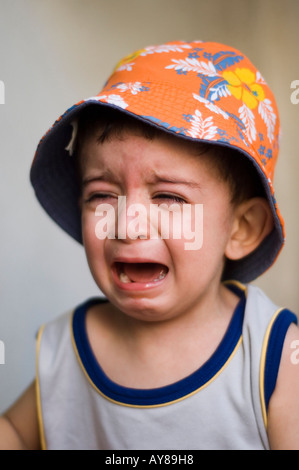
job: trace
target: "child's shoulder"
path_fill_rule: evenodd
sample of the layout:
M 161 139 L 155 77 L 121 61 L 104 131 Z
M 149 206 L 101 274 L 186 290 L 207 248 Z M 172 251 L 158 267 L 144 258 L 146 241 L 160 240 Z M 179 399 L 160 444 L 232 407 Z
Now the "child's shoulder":
M 246 288 L 246 306 L 243 328 L 249 327 L 256 335 L 259 335 L 267 345 L 272 341 L 274 347 L 278 347 L 278 339 L 283 342 L 286 334 L 291 324 L 296 324 L 298 321 L 297 315 L 287 308 L 276 305 L 262 289 L 254 285 L 248 285 Z M 266 348 L 266 344 L 263 346 Z
M 299 329 L 297 325 L 298 319 L 295 313 L 286 308 L 280 308 L 258 287 L 249 285 L 247 289 L 247 299 L 243 330 L 250 334 L 251 349 L 258 355 L 261 383 L 261 397 L 265 407 L 264 416 L 270 443 L 271 449 L 299 449 L 299 404 L 298 400 L 299 392 Z M 259 340 L 260 350 L 257 348 Z
M 282 352 L 278 375 L 275 389 L 269 404 L 268 421 L 268 431 L 271 447 L 272 449 L 289 450 L 299 450 L 299 403 L 298 399 L 299 393 L 299 328 L 295 324 L 291 324 L 288 329 L 286 334 Z

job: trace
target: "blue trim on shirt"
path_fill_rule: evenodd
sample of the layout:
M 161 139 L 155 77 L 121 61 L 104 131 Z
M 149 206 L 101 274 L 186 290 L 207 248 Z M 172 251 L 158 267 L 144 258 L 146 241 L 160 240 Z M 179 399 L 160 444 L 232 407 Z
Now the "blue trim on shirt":
M 240 300 L 236 308 L 230 323 L 222 340 L 213 354 L 199 369 L 187 377 L 175 383 L 163 387 L 151 389 L 139 389 L 124 387 L 115 383 L 109 379 L 101 368 L 96 359 L 90 346 L 87 335 L 85 321 L 87 311 L 90 306 L 105 301 L 102 299 L 91 299 L 80 306 L 75 310 L 73 318 L 73 333 L 76 346 L 82 363 L 89 377 L 99 391 L 109 398 L 117 402 L 129 405 L 138 406 L 149 406 L 162 405 L 183 398 L 203 386 L 216 375 L 229 359 L 235 348 L 242 334 L 242 329 L 246 299 L 243 291 L 239 290 Z
M 269 402 L 275 387 L 280 363 L 283 346 L 287 331 L 292 322 L 297 324 L 297 316 L 288 309 L 283 309 L 278 315 L 273 324 L 268 343 L 265 365 L 264 382 L 264 392 L 266 411 L 268 408 Z

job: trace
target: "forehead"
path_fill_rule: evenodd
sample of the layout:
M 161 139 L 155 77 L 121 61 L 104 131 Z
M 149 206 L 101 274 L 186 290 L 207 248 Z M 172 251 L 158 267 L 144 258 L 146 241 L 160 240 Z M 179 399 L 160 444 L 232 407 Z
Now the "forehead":
M 138 170 L 140 167 L 149 171 L 160 168 L 167 169 L 171 172 L 176 171 L 181 172 L 192 171 L 204 164 L 208 157 L 209 150 L 192 142 L 171 136 L 166 133 L 160 133 L 154 136 L 148 137 L 139 132 L 128 129 L 124 130 L 121 134 L 113 135 L 113 134 L 102 142 L 100 137 L 102 129 L 98 127 L 95 132 L 89 135 L 85 140 L 81 148 L 80 157 L 82 170 L 87 170 L 92 167 L 105 167 L 126 170 Z
M 77 164 L 79 180 L 82 180 L 86 173 L 95 172 L 101 169 L 118 169 L 119 173 L 131 172 L 132 177 L 140 169 L 147 176 L 154 172 L 163 171 L 175 176 L 181 172 L 185 175 L 192 172 L 194 181 L 200 173 L 196 169 L 202 171 L 204 167 L 207 176 L 222 182 L 221 171 L 219 173 L 219 161 L 223 161 L 219 153 L 219 147 L 207 142 L 199 142 L 176 135 L 158 127 L 146 123 L 119 111 L 110 109 L 103 110 L 98 107 L 86 108 L 85 113 L 80 115 L 76 145 Z
M 219 165 L 219 156 L 214 145 L 197 143 L 162 132 L 150 137 L 145 137 L 142 133 L 126 129 L 119 134 L 112 134 L 101 142 L 101 129 L 97 128 L 96 132 L 91 133 L 85 140 L 80 153 L 80 160 L 79 179 L 83 188 L 89 181 L 105 181 L 109 183 L 138 187 L 145 184 L 183 184 L 194 190 L 208 191 L 224 191 L 229 194 L 231 190 L 229 183 L 223 178 Z

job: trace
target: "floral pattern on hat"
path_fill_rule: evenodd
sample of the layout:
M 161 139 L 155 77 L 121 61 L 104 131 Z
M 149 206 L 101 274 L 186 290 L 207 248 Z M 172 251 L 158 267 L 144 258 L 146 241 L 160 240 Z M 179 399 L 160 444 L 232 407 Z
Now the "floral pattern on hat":
M 270 160 L 276 161 L 279 139 L 279 128 L 276 105 L 265 81 L 260 73 L 243 54 L 232 48 L 215 43 L 208 43 L 197 41 L 188 43 L 182 41 L 147 47 L 139 50 L 121 60 L 104 88 L 106 94 L 100 94 L 95 99 L 132 112 L 137 115 L 144 116 L 156 123 L 165 123 L 164 127 L 181 130 L 178 133 L 195 138 L 241 145 L 246 150 L 254 151 L 254 157 L 262 167 L 268 166 L 268 175 L 273 176 L 273 166 L 268 164 Z M 185 109 L 172 103 L 172 111 L 164 109 L 162 102 L 173 87 L 179 89 L 184 96 L 190 90 L 189 96 L 185 100 L 187 105 Z M 148 92 L 147 103 L 141 95 L 144 90 Z M 265 149 L 261 158 L 261 142 Z M 182 121 L 188 122 L 187 127 Z M 159 87 L 161 98 L 159 101 Z M 167 83 L 168 89 L 164 88 Z
M 273 109 L 271 100 L 266 98 L 265 92 L 263 86 L 267 85 L 259 72 L 245 67 L 241 68 L 235 65 L 242 61 L 244 57 L 231 51 L 220 51 L 213 55 L 205 52 L 200 57 L 200 49 L 195 53 L 190 53 L 187 58 L 172 59 L 172 64 L 166 66 L 166 69 L 171 69 L 181 75 L 185 75 L 190 72 L 195 72 L 202 81 L 199 95 L 192 94 L 195 98 L 209 108 L 212 112 L 221 113 L 225 119 L 229 115 L 214 103 L 230 96 L 232 96 L 241 102 L 238 110 L 238 117 L 234 114 L 230 113 L 230 117 L 236 120 L 236 118 L 240 119 L 244 126 L 242 129 L 243 135 L 240 134 L 244 141 L 251 144 L 256 140 L 257 132 L 255 116 L 252 110 L 257 108 L 259 113 L 267 127 L 267 136 L 271 144 L 274 139 L 274 131 L 277 117 Z M 197 109 L 191 122 L 193 123 L 191 131 L 187 134 L 195 138 L 203 138 L 204 135 L 202 126 L 195 125 L 195 123 L 199 124 L 198 114 L 201 112 Z M 209 139 L 213 140 L 216 134 L 207 133 Z M 198 133 L 194 132 L 196 127 L 198 128 Z

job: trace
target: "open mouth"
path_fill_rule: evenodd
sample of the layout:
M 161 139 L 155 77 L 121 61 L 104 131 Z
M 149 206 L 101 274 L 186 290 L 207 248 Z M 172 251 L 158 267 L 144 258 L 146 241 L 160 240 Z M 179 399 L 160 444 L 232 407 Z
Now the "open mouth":
M 145 284 L 154 283 L 163 280 L 166 276 L 169 270 L 167 266 L 163 264 L 157 263 L 146 262 L 134 263 L 120 262 L 116 262 L 115 265 L 117 275 L 121 283 L 125 284 L 134 283 L 138 283 Z

